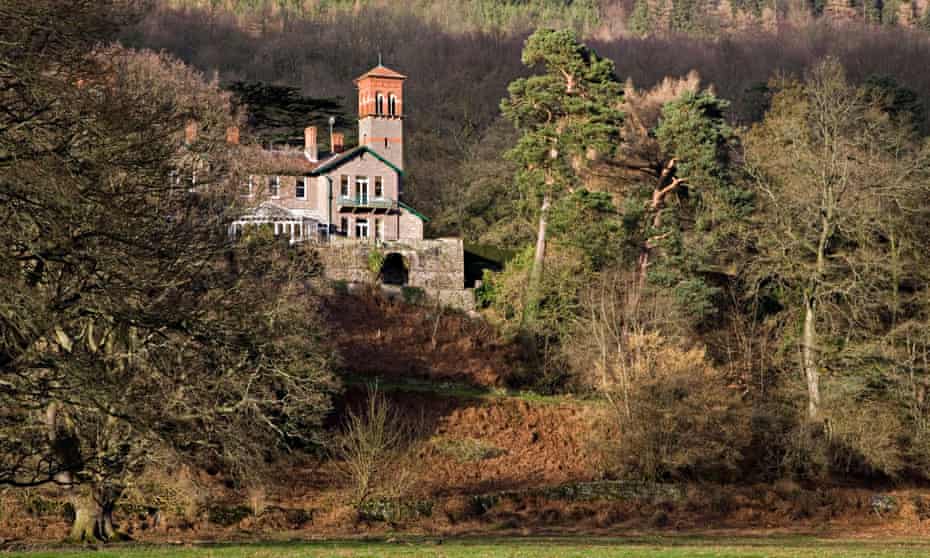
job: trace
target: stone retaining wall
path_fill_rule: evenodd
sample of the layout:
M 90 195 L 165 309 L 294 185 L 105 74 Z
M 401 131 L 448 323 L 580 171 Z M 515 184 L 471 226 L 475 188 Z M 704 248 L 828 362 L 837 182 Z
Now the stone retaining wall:
M 377 280 L 376 274 L 370 269 L 369 257 L 373 250 L 378 250 L 385 257 L 396 252 L 403 257 L 408 269 L 408 280 L 406 286 L 422 288 L 428 298 L 443 305 L 467 311 L 474 309 L 473 291 L 465 289 L 464 260 L 464 247 L 461 239 L 451 238 L 420 240 L 387 241 L 376 244 L 370 240 L 334 238 L 331 243 L 320 245 L 318 251 L 324 267 L 324 274 L 329 279 L 349 282 L 370 283 Z

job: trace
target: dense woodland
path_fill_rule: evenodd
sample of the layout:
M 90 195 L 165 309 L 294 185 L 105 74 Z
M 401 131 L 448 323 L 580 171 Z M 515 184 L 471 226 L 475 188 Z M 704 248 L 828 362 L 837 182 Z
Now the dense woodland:
M 353 79 L 382 57 L 408 76 L 408 201 L 434 217 L 431 233 L 457 235 L 514 252 L 502 272 L 487 273 L 475 296 L 496 337 L 518 348 L 521 356 L 508 377 L 513 388 L 603 400 L 609 427 L 597 442 L 607 477 L 740 483 L 787 478 L 816 482 L 930 481 L 930 120 L 929 38 L 921 31 L 853 23 L 839 30 L 822 22 L 718 39 L 669 35 L 598 39 L 586 19 L 593 3 L 560 3 L 567 29 L 448 29 L 437 19 L 376 3 L 307 3 L 283 24 L 254 28 L 220 2 L 202 9 L 123 2 L 0 2 L 3 20 L 0 73 L 0 238 L 0 486 L 59 484 L 75 502 L 74 538 L 113 538 L 112 506 L 143 469 L 180 462 L 223 471 L 244 484 L 283 455 L 313 454 L 333 445 L 323 424 L 339 388 L 340 358 L 325 341 L 325 325 L 310 303 L 321 271 L 311 250 L 290 249 L 260 235 L 232 244 L 221 225 L 236 208 L 239 165 L 221 147 L 227 126 L 243 122 L 245 142 L 285 141 L 308 123 L 336 115 L 347 132 L 353 132 Z M 353 414 L 334 455 L 352 463 L 366 439 L 350 436 L 374 420 L 388 431 L 392 417 L 372 397 L 368 410 Z M 546 17 L 542 1 L 494 17 Z M 199 191 L 171 179 L 178 169 L 198 170 Z M 201 123 L 200 140 L 178 148 L 191 118 Z

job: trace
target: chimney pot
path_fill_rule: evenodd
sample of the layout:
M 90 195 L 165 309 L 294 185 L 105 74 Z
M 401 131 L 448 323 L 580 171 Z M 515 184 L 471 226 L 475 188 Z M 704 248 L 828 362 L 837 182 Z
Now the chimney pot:
M 227 129 L 226 140 L 228 144 L 234 145 L 238 145 L 240 142 L 240 131 L 238 126 L 232 126 Z
M 198 134 L 198 128 L 199 126 L 197 120 L 189 120 L 186 125 L 185 130 L 185 140 L 186 144 L 190 144 L 196 141 Z
M 318 162 L 318 156 L 317 129 L 313 126 L 305 128 L 305 152 L 310 161 L 314 162 Z

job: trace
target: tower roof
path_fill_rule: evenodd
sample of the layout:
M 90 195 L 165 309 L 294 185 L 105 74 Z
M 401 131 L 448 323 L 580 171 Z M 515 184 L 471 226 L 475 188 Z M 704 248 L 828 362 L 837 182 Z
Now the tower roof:
M 371 77 L 391 78 L 398 79 L 405 79 L 408 77 L 381 64 L 380 64 L 355 79 L 355 83 L 363 79 Z

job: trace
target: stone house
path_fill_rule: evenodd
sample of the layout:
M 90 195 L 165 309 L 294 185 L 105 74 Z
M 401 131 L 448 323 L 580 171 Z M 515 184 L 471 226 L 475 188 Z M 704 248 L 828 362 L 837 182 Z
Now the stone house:
M 402 202 L 404 157 L 403 121 L 404 117 L 403 87 L 405 76 L 380 64 L 355 80 L 358 91 L 359 145 L 346 150 L 344 134 L 330 131 L 331 152 L 322 153 L 318 143 L 318 129 L 312 126 L 305 129 L 303 145 L 299 148 L 263 149 L 261 171 L 249 176 L 246 195 L 248 210 L 230 225 L 230 234 L 236 234 L 249 225 L 270 225 L 276 235 L 287 235 L 291 242 L 343 238 L 375 241 L 422 240 L 426 217 Z M 238 131 L 232 129 L 227 140 L 238 144 Z
M 371 282 L 374 273 L 384 289 L 402 295 L 404 288 L 420 289 L 429 301 L 466 310 L 474 309 L 474 294 L 465 287 L 465 254 L 461 238 L 424 239 L 424 228 L 427 218 L 402 201 L 404 173 L 404 105 L 403 84 L 407 77 L 380 64 L 355 80 L 358 91 L 359 145 L 347 150 L 344 135 L 330 130 L 330 152 L 320 152 L 317 127 L 305 128 L 303 145 L 298 148 L 264 149 L 241 148 L 241 158 L 251 173 L 243 193 L 246 210 L 229 225 L 230 235 L 237 235 L 250 225 L 271 226 L 277 236 L 286 236 L 291 243 L 313 242 L 329 279 L 351 283 Z M 238 129 L 231 128 L 226 142 L 238 145 Z M 371 270 L 371 261 L 382 261 L 380 270 Z

